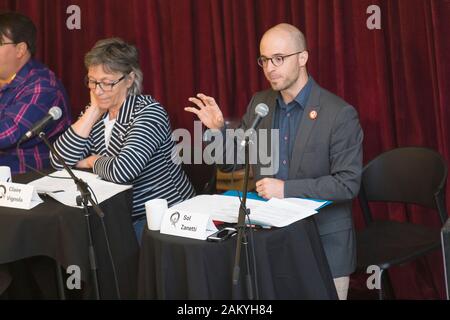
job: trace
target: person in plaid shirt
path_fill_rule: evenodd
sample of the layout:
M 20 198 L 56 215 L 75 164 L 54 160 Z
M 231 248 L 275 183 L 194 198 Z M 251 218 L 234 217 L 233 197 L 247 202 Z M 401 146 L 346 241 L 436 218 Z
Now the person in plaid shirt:
M 21 144 L 20 148 L 16 150 L 17 143 L 20 139 L 36 122 L 45 117 L 52 106 L 59 106 L 64 114 L 59 120 L 52 123 L 44 130 L 48 138 L 53 141 L 68 128 L 71 122 L 67 95 L 63 86 L 53 72 L 33 58 L 36 48 L 36 28 L 29 18 L 20 14 L 11 12 L 0 14 L 0 166 L 9 166 L 13 174 L 22 173 L 28 170 L 26 165 L 38 169 L 49 167 L 49 150 L 39 138 L 35 137 Z

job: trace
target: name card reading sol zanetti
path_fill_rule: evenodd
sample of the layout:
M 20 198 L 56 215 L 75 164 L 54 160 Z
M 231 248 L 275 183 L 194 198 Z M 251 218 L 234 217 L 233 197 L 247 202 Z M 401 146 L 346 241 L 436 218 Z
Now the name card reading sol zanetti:
M 189 213 L 185 211 L 175 211 L 169 209 L 165 214 L 161 226 L 161 233 L 171 235 L 190 238 L 204 240 L 211 234 L 217 231 L 217 230 L 209 215 L 201 214 Z

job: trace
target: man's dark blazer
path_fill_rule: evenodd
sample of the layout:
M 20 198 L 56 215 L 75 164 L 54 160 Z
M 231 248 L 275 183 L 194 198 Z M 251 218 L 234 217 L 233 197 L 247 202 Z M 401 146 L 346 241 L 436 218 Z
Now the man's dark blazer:
M 356 253 L 354 229 L 351 210 L 352 200 L 359 192 L 362 167 L 362 148 L 363 134 L 356 110 L 340 98 L 319 86 L 311 79 L 313 83 L 309 98 L 296 134 L 293 152 L 289 162 L 289 179 L 285 182 L 284 197 L 296 197 L 317 199 L 332 200 L 333 204 L 322 209 L 314 216 L 333 277 L 347 276 L 354 271 L 356 264 Z M 258 128 L 258 141 L 261 135 L 261 129 L 269 129 L 274 128 L 274 114 L 278 92 L 271 90 L 255 93 L 249 104 L 247 111 L 242 120 L 241 127 L 245 129 L 250 127 L 255 116 L 255 108 L 258 103 L 265 103 L 269 108 L 269 113 L 261 122 Z M 258 163 L 252 166 L 255 181 L 275 175 L 264 175 L 261 169 L 266 167 Z M 268 150 L 272 150 L 270 141 L 271 131 L 269 130 L 267 146 Z M 226 171 L 230 171 L 233 166 L 220 166 Z

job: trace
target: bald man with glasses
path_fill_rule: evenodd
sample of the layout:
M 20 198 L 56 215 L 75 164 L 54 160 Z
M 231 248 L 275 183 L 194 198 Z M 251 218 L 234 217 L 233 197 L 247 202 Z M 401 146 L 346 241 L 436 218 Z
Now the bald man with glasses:
M 279 129 L 279 171 L 269 176 L 264 176 L 261 171 L 262 165 L 258 163 L 252 167 L 256 182 L 256 192 L 265 199 L 294 197 L 333 200 L 333 204 L 320 210 L 314 217 L 334 280 L 339 298 L 346 299 L 349 285 L 349 276 L 356 268 L 356 252 L 354 228 L 352 218 L 352 200 L 359 192 L 362 167 L 362 148 L 363 134 L 356 110 L 342 99 L 320 87 L 307 72 L 308 52 L 305 38 L 302 32 L 292 25 L 286 24 L 279 24 L 268 30 L 263 36 L 260 43 L 260 56 L 257 60 L 271 86 L 270 90 L 259 92 L 254 95 L 242 120 L 241 128 L 248 129 L 255 116 L 255 107 L 260 103 L 265 103 L 269 108 L 269 114 L 262 120 L 258 130 L 265 129 Z M 206 127 L 225 131 L 225 125 L 222 113 L 214 98 L 200 93 L 188 100 L 195 105 L 184 109 L 196 114 Z M 226 172 L 238 167 L 235 163 L 218 166 Z M 234 146 L 235 141 L 227 141 L 225 152 Z

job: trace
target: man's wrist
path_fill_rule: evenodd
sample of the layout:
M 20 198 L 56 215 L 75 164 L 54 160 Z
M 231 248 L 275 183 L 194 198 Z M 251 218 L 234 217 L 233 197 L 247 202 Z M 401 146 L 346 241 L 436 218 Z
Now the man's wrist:
M 217 133 L 221 133 L 223 137 L 225 137 L 226 125 L 225 127 L 225 123 L 222 127 L 217 129 L 209 128 L 203 133 L 203 138 L 202 136 L 203 142 L 207 142 L 207 143 L 212 141 L 212 137 L 216 135 Z

